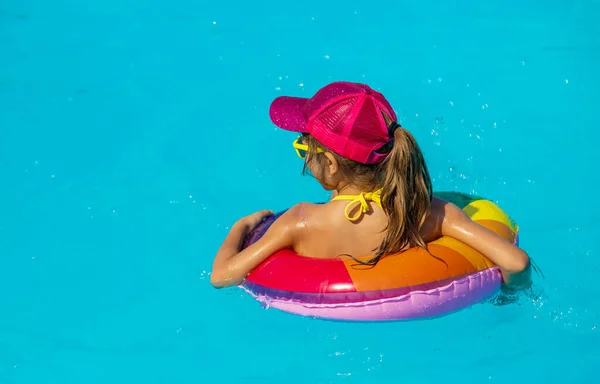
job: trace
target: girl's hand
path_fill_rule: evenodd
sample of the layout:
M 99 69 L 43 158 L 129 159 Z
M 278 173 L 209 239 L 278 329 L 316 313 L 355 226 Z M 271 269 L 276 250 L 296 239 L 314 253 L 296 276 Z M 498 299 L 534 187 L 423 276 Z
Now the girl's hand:
M 269 210 L 262 210 L 257 212 L 256 212 L 240 219 L 237 223 L 242 226 L 245 230 L 245 232 L 249 232 L 259 224 L 266 218 L 273 215 L 273 211 Z

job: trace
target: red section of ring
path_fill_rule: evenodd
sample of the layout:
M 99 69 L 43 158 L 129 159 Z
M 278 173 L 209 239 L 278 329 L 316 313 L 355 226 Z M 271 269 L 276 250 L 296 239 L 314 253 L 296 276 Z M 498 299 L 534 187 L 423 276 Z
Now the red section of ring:
M 339 259 L 319 259 L 303 257 L 290 250 L 281 250 L 270 257 L 253 271 L 245 280 L 267 287 L 279 290 L 310 293 L 328 293 L 357 292 L 343 261 Z

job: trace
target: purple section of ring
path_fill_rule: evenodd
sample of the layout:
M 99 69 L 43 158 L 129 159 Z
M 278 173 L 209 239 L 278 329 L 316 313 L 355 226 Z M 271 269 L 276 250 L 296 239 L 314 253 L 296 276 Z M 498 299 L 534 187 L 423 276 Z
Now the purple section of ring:
M 321 304 L 352 303 L 390 298 L 396 297 L 408 294 L 414 291 L 430 291 L 447 285 L 453 281 L 461 279 L 466 276 L 462 276 L 416 285 L 406 287 L 383 290 L 379 290 L 355 292 L 317 293 L 298 292 L 274 289 L 249 281 L 244 281 L 243 286 L 254 296 L 267 296 L 274 299 L 296 301 L 311 304 Z
M 501 274 L 497 268 L 493 267 L 479 272 L 467 275 L 436 288 L 425 290 L 414 290 L 398 296 L 387 297 L 370 300 L 366 299 L 358 302 L 328 303 L 322 302 L 318 304 L 301 301 L 295 295 L 293 299 L 286 298 L 278 298 L 250 291 L 246 286 L 242 286 L 247 292 L 264 305 L 298 315 L 339 320 L 364 321 L 406 320 L 439 317 L 468 307 L 482 301 L 496 293 L 501 283 Z M 321 296 L 336 295 L 334 294 L 324 294 Z

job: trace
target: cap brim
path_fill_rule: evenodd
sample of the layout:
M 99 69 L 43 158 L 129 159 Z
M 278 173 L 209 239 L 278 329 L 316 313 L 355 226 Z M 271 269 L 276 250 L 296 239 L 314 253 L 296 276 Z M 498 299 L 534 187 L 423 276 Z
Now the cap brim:
M 302 133 L 306 133 L 306 121 L 302 110 L 308 99 L 295 97 L 282 96 L 277 98 L 271 103 L 270 110 L 270 117 L 272 121 L 276 126 L 285 130 Z

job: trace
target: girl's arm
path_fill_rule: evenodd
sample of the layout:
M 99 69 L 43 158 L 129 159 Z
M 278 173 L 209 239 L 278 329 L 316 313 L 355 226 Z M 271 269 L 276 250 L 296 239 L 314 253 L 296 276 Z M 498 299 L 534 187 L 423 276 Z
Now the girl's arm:
M 292 208 L 274 221 L 262 238 L 245 249 L 241 250 L 244 237 L 264 218 L 273 214 L 270 210 L 260 211 L 241 219 L 234 224 L 219 250 L 214 260 L 210 280 L 212 285 L 216 288 L 226 287 L 240 284 L 253 269 L 278 250 L 293 247 L 295 237 L 298 230 L 296 214 L 296 209 Z
M 530 261 L 527 253 L 504 239 L 491 230 L 473 221 L 459 208 L 455 205 L 447 202 L 443 202 L 442 234 L 456 239 L 470 246 L 484 255 L 498 266 L 502 274 L 504 282 L 508 285 L 515 288 L 526 288 L 530 286 L 531 282 L 531 274 Z

